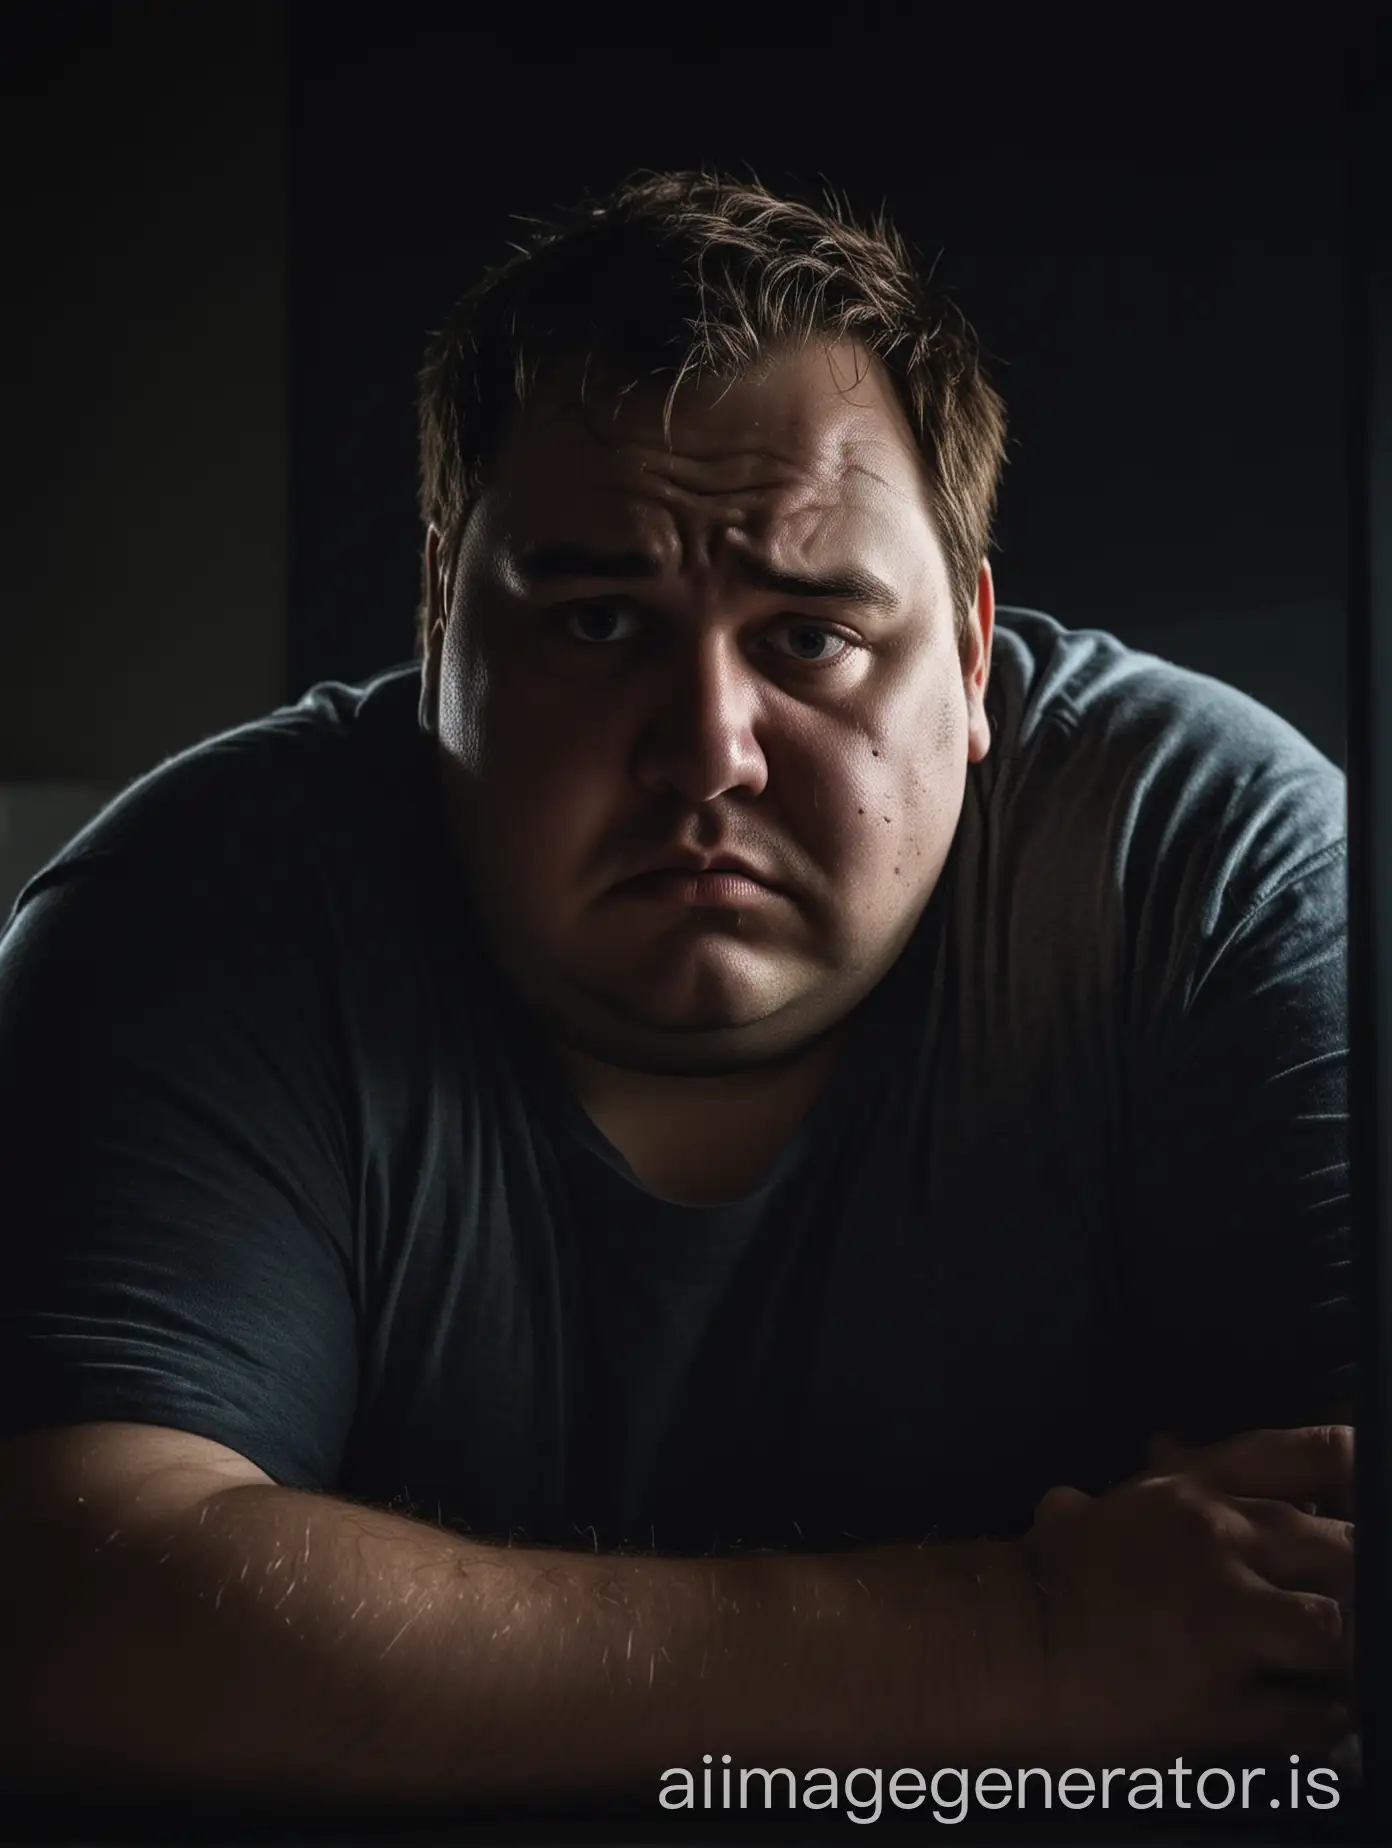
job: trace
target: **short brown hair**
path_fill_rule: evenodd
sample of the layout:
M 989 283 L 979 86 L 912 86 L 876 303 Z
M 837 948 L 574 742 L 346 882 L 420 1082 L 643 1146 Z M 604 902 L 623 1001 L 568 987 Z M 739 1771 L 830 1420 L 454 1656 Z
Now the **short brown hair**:
M 421 518 L 440 529 L 446 559 L 452 562 L 472 507 L 516 410 L 530 400 L 544 369 L 563 359 L 583 361 L 585 376 L 626 370 L 640 379 L 671 376 L 666 418 L 683 377 L 742 377 L 757 370 L 774 352 L 814 339 L 854 338 L 879 360 L 894 381 L 917 439 L 950 583 L 959 649 L 964 640 L 982 560 L 990 550 L 1006 441 L 1004 402 L 983 375 L 975 336 L 954 304 L 934 293 L 884 212 L 862 224 L 829 192 L 821 209 L 709 171 L 636 174 L 609 194 L 531 224 L 526 241 L 481 279 L 432 338 L 420 379 Z M 418 651 L 426 642 L 424 597 L 416 623 Z

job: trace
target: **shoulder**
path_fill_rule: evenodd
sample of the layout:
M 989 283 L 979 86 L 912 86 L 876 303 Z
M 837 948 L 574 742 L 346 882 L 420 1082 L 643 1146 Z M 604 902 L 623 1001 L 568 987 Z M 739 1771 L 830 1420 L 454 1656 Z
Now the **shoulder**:
M 223 900 L 302 879 L 341 842 L 361 856 L 375 837 L 391 838 L 393 807 L 410 803 L 410 788 L 423 769 L 422 739 L 414 719 L 419 667 L 398 667 L 358 687 L 329 681 L 313 687 L 299 700 L 207 739 L 159 763 L 123 789 L 24 886 L 15 903 L 17 916 L 43 892 L 78 886 L 130 884 Z
M 1289 722 L 1239 688 L 1127 645 L 1101 630 L 1069 630 L 1041 611 L 1003 609 L 992 650 L 993 741 L 980 794 L 1000 826 L 1013 814 L 1064 854 L 1099 856 L 1132 891 L 1157 885 L 1223 909 L 1248 908 L 1304 868 L 1340 857 L 1346 838 L 1345 773 Z

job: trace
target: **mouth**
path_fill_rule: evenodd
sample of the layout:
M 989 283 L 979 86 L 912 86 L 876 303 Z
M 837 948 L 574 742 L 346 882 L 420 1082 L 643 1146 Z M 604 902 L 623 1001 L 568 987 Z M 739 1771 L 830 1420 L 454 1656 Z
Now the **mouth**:
M 622 882 L 617 891 L 637 900 L 667 905 L 741 908 L 773 902 L 785 896 L 778 890 L 736 865 L 721 865 L 703 869 L 672 865 L 646 872 Z

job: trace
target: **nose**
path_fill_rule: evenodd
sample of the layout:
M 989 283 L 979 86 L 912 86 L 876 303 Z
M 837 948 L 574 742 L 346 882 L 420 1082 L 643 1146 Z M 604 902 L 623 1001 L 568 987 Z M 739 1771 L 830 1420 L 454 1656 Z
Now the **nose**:
M 665 793 L 675 793 L 689 805 L 708 803 L 736 790 L 757 797 L 767 784 L 768 766 L 754 733 L 759 678 L 729 637 L 707 635 L 688 649 L 678 650 L 662 667 L 660 680 L 654 685 L 652 709 L 638 741 L 635 769 L 643 786 Z

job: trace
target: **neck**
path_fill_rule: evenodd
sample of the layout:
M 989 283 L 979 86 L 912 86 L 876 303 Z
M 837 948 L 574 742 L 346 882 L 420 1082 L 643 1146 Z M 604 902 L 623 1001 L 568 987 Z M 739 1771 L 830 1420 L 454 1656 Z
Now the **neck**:
M 749 1188 L 772 1162 L 828 1082 L 842 1053 L 846 1030 L 843 1025 L 797 1056 L 718 1076 L 655 1075 L 612 1065 L 571 1049 L 561 1049 L 561 1057 L 582 1107 L 603 1135 L 623 1154 L 636 1173 L 658 1192 L 693 1203 L 730 1198 Z

